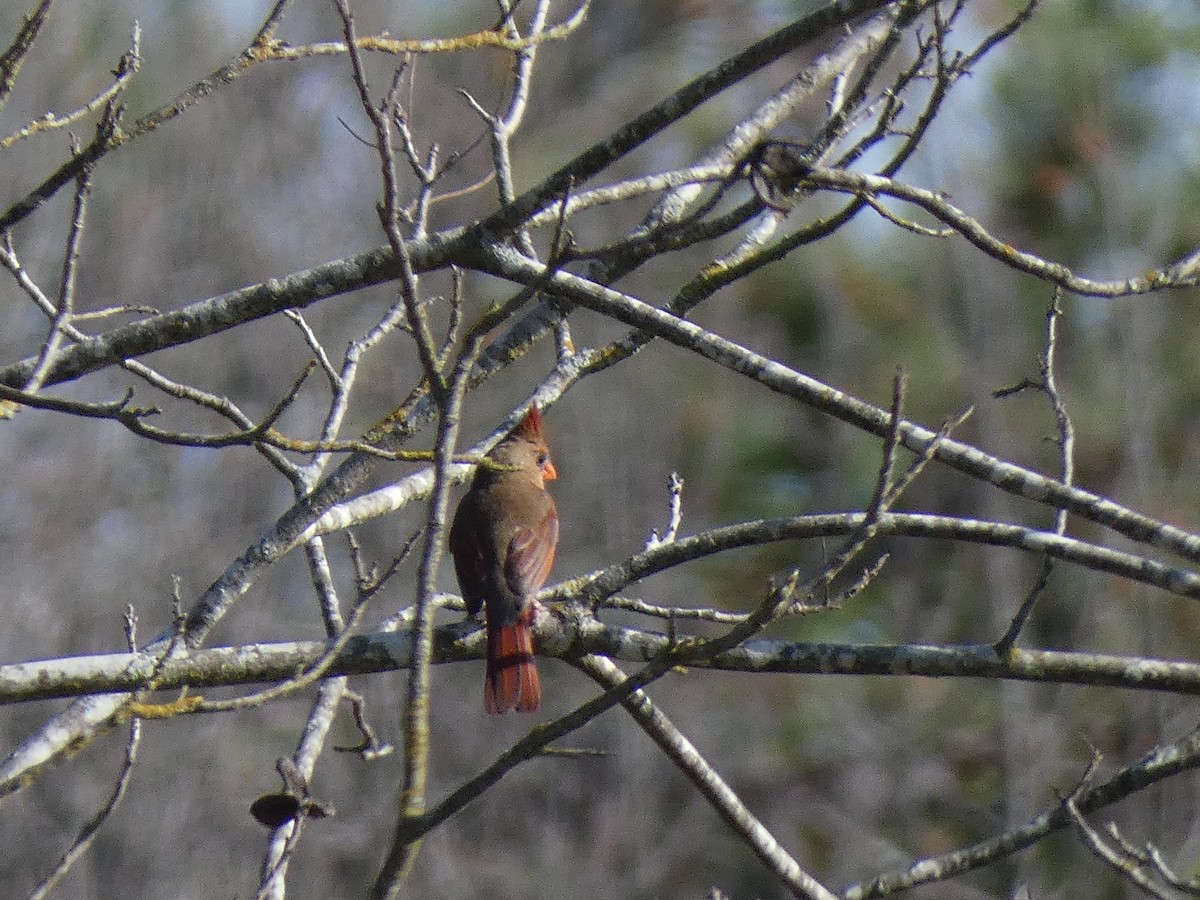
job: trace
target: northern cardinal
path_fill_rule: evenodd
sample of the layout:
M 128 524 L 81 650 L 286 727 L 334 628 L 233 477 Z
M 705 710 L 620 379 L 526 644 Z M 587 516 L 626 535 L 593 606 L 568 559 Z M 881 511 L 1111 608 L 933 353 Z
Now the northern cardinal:
M 493 715 L 514 709 L 525 712 L 537 711 L 540 704 L 540 681 L 534 660 L 531 627 L 534 615 L 533 595 L 542 587 L 553 565 L 558 537 L 558 519 L 555 502 L 544 485 L 557 477 L 541 427 L 541 416 L 535 403 L 513 431 L 493 449 L 478 467 L 470 488 L 460 502 L 450 532 L 449 541 L 457 575 L 470 617 L 486 606 L 487 656 L 484 708 Z

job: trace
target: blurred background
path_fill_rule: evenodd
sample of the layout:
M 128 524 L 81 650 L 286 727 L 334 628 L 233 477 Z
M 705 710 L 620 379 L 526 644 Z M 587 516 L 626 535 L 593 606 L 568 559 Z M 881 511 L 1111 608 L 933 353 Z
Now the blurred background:
M 833 888 L 1025 822 L 1074 784 L 1095 745 L 1115 768 L 1196 724 L 1191 701 L 1086 688 L 902 679 L 692 673 L 660 681 L 650 693 L 804 866 Z M 1061 0 L 1046 7 L 956 87 L 903 180 L 939 190 L 1005 239 L 1098 278 L 1142 274 L 1200 245 L 1200 7 L 1170 0 Z M 163 310 L 380 245 L 378 165 L 344 57 L 263 65 L 99 165 L 80 265 L 79 308 L 143 303 Z M 292 502 L 290 488 L 251 451 L 183 449 L 147 444 L 116 426 L 27 410 L 0 426 L 0 604 L 0 662 L 121 650 L 124 605 L 135 605 L 146 637 L 170 623 L 172 576 L 188 604 Z M 1057 473 L 1053 415 L 1033 392 L 995 401 L 991 392 L 1036 375 L 1050 290 L 956 241 L 918 237 L 865 212 L 837 234 L 719 293 L 695 315 L 702 324 L 852 394 L 886 406 L 897 365 L 909 372 L 908 415 L 933 427 L 969 403 L 978 411 L 956 436 L 1023 465 Z M 862 509 L 879 466 L 879 443 L 672 347 L 656 346 L 571 390 L 548 415 L 563 528 L 556 578 L 576 576 L 633 553 L 666 516 L 666 478 L 675 470 L 685 479 L 684 533 L 758 516 Z M 409 895 L 451 898 L 695 898 L 714 885 L 736 899 L 785 893 L 633 724 L 614 711 L 570 740 L 608 755 L 527 763 L 426 841 Z M 240 713 L 148 723 L 129 795 L 55 897 L 252 897 L 267 833 L 247 814 L 250 798 L 278 788 L 274 759 L 293 752 L 311 695 Z M 1059 350 L 1059 381 L 1078 433 L 1078 483 L 1188 529 L 1200 523 L 1199 317 L 1191 290 L 1118 301 L 1065 298 Z M 520 191 L 696 75 L 818 4 L 809 2 L 615 1 L 597 4 L 580 34 L 541 49 L 527 121 L 513 147 Z M 242 50 L 270 5 L 92 0 L 55 8 L 0 119 L 0 136 L 46 112 L 73 109 L 105 86 L 137 19 L 145 64 L 125 98 L 130 119 L 162 104 Z M 773 633 L 805 640 L 972 642 L 997 640 L 1035 579 L 1039 561 L 988 548 L 893 541 L 883 576 L 845 608 L 794 621 Z M 1195 603 L 1063 565 L 1023 637 L 1025 645 L 1194 659 L 1200 619 Z M 401 759 L 326 754 L 311 786 L 339 815 L 309 825 L 291 871 L 292 896 L 359 897 L 392 832 Z M 109 794 L 124 748 L 113 734 L 0 807 L 0 874 L 11 896 L 25 896 Z M 278 316 L 146 360 L 174 377 L 231 397 L 252 417 L 269 411 L 310 355 L 295 328 Z M 493 109 L 506 95 L 508 56 L 486 51 L 417 59 L 410 120 L 418 137 L 447 151 L 469 147 L 484 130 L 457 90 Z M 530 726 L 530 719 L 486 717 L 480 701 L 481 664 L 435 671 L 433 799 L 482 768 Z M 1065 834 L 962 880 L 912 891 L 918 897 L 1006 897 L 1023 882 L 1035 897 L 1125 897 L 1129 890 Z M 811 571 L 829 548 L 782 543 L 671 571 L 636 588 L 646 600 L 737 609 L 756 602 L 770 576 L 797 565 Z M 217 645 L 324 636 L 302 553 L 272 567 L 210 639 Z M 824 45 L 817 45 L 722 95 L 620 164 L 610 176 L 686 165 Z M 1184 874 L 1200 859 L 1198 783 L 1182 775 L 1108 812 L 1134 841 L 1154 840 Z M 480 29 L 497 18 L 492 3 L 355 2 L 360 33 L 439 37 Z M 908 493 L 903 508 L 1050 526 L 1052 513 L 936 468 Z M 356 435 L 396 405 L 418 374 L 412 346 L 398 337 L 369 360 L 346 433 Z M 70 208 L 69 189 L 13 232 L 16 249 L 35 280 L 55 293 Z M 322 302 L 304 313 L 334 355 L 370 326 L 393 296 L 386 286 Z M 547 346 L 470 397 L 465 440 L 484 435 L 553 363 Z M 68 154 L 61 132 L 0 150 L 0 207 L 22 197 Z M 0 279 L 0 358 L 9 363 L 37 351 L 47 324 L 6 273 Z M 620 284 L 650 302 L 664 302 L 716 252 L 703 248 L 662 258 Z M 293 44 L 341 37 L 332 3 L 297 3 L 278 35 Z M 376 729 L 396 739 L 404 677 L 357 678 Z M 595 691 L 574 669 L 543 660 L 544 717 L 564 712 Z M 358 529 L 368 556 L 385 563 L 424 517 L 417 508 Z M 646 205 L 608 206 L 577 226 L 585 246 L 625 233 Z M 5 753 L 61 705 L 46 703 L 0 709 L 0 747 Z M 494 186 L 434 209 L 433 228 L 470 220 L 495 207 Z M 94 400 L 117 398 L 132 379 L 114 368 L 54 391 Z M 1016 11 L 1008 0 L 979 0 L 960 37 L 976 40 Z M 281 424 L 304 437 L 321 421 L 323 396 L 314 383 Z M 594 346 L 623 332 L 589 312 L 572 316 L 576 343 Z M 485 140 L 448 179 L 464 187 L 490 171 Z M 415 563 L 374 608 L 381 616 L 411 601 Z M 467 278 L 467 301 L 477 309 L 508 290 L 479 276 Z M 0 6 L 0 44 L 8 45 L 30 3 Z M 823 111 L 819 103 L 781 132 L 802 139 Z M 384 90 L 395 60 L 372 59 L 372 86 Z M 161 424 L 217 426 L 172 408 Z M 1124 546 L 1086 525 L 1079 536 Z M 435 275 L 423 282 L 431 294 L 450 289 Z M 341 721 L 336 743 L 357 740 Z M 379 481 L 410 471 L 398 462 Z

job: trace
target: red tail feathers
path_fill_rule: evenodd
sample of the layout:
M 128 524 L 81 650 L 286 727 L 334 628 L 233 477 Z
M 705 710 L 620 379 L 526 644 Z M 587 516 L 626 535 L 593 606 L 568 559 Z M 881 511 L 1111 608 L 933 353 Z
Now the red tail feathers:
M 485 699 L 485 708 L 489 714 L 503 713 L 513 709 L 523 712 L 537 711 L 540 705 L 540 679 L 535 665 L 531 633 L 528 625 L 520 623 L 493 629 L 489 622 L 488 629 Z

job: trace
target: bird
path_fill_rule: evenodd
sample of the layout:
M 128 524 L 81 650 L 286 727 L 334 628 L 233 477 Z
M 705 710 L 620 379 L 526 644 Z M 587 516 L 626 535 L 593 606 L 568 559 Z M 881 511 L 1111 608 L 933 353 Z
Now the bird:
M 533 598 L 549 576 L 555 557 L 559 532 L 557 507 L 545 484 L 558 478 L 543 431 L 540 412 L 535 402 L 512 431 L 490 451 L 477 468 L 470 487 L 458 505 L 448 539 L 458 580 L 471 619 L 485 610 L 487 651 L 484 703 L 487 713 L 534 712 L 540 707 L 541 686 L 534 658 L 531 628 L 535 611 Z

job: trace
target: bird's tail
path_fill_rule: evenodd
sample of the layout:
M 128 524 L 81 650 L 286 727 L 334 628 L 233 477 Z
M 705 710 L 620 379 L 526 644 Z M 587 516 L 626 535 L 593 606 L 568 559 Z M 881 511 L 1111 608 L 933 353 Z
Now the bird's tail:
M 538 710 L 540 703 L 540 679 L 535 665 L 531 631 L 527 623 L 519 623 L 493 628 L 489 622 L 488 629 L 485 699 L 485 708 L 489 714 L 498 714 L 513 710 L 531 712 Z

